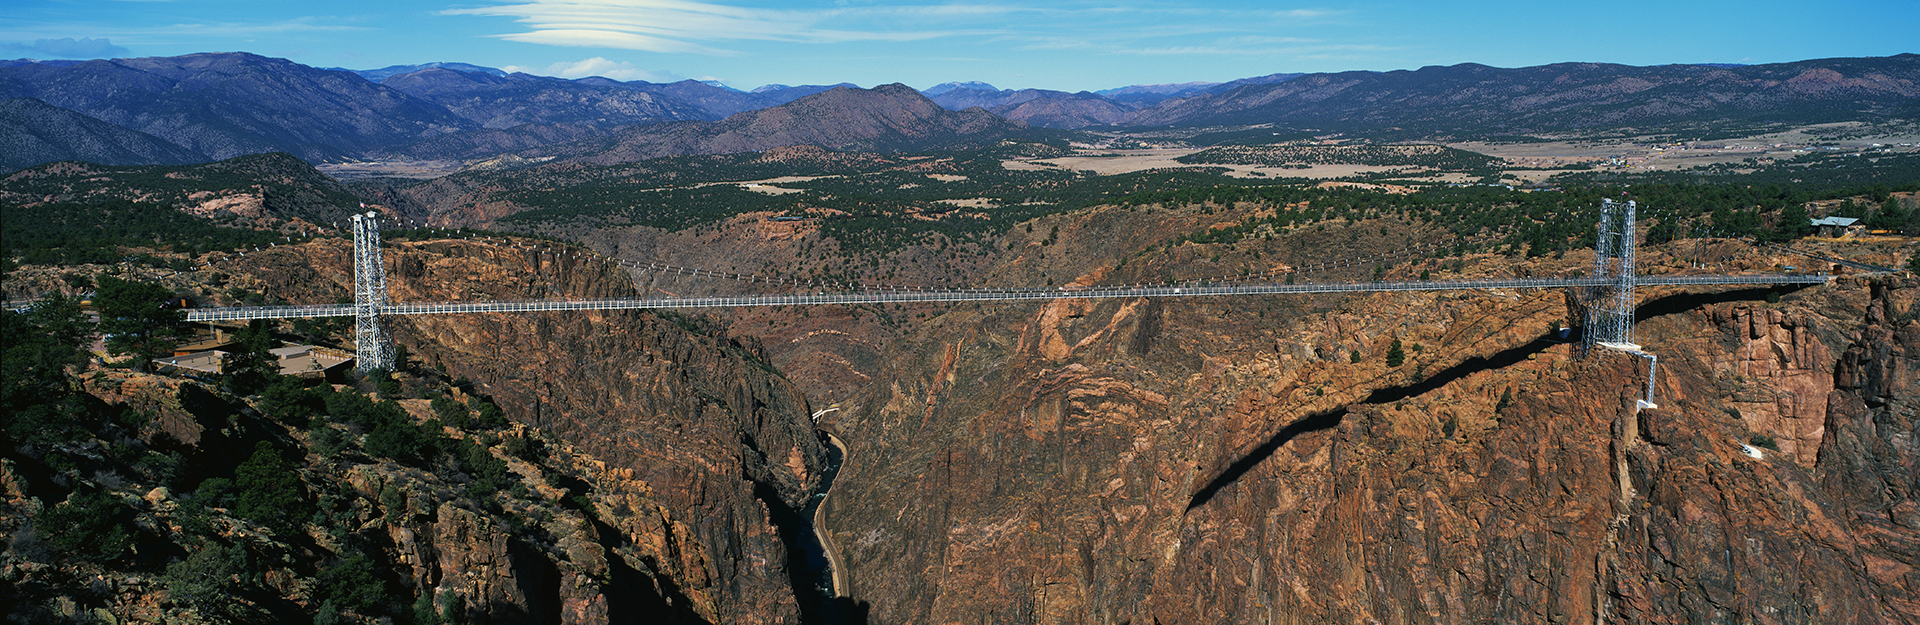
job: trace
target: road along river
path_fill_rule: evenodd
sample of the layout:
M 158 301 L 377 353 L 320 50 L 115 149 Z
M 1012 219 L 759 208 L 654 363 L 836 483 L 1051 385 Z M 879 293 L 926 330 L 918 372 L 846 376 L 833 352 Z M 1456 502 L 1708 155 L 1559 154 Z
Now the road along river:
M 816 537 L 827 560 L 831 576 L 831 584 L 834 597 L 848 597 L 850 592 L 849 574 L 826 525 L 826 498 L 831 495 L 824 487 L 821 497 L 813 503 L 813 529 Z M 835 474 L 844 469 L 850 456 L 844 443 L 829 431 L 828 440 L 839 456 Z

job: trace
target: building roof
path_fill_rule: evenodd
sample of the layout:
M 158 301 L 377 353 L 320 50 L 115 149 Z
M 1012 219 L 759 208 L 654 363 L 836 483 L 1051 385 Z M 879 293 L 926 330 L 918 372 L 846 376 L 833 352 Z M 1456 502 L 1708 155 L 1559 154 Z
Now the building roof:
M 298 375 L 309 372 L 320 372 L 352 360 L 349 354 L 335 350 L 319 349 L 311 345 L 292 345 L 268 350 L 276 359 L 283 375 Z M 230 353 L 219 350 L 211 350 L 176 356 L 153 359 L 155 363 L 209 373 L 219 374 L 223 372 L 223 361 Z
M 1810 226 L 1831 226 L 1846 227 L 1854 225 L 1860 221 L 1858 218 L 1844 217 L 1827 217 L 1818 219 L 1810 219 Z

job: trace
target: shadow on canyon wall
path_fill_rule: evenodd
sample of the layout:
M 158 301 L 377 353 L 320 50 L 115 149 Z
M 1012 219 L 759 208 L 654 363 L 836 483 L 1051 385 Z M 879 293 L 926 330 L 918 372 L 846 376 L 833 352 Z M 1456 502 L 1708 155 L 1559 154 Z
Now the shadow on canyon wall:
M 1504 368 L 1518 363 L 1557 344 L 1582 340 L 1577 331 L 1564 339 L 1551 331 L 1518 346 L 1501 351 L 1489 357 L 1472 357 L 1415 383 L 1376 389 L 1357 404 L 1362 405 L 1383 404 L 1418 396 L 1479 372 Z M 1187 510 L 1191 511 L 1205 504 L 1275 453 L 1288 442 L 1303 434 L 1335 428 L 1348 413 L 1350 408 L 1343 407 L 1308 415 L 1290 423 L 1232 463 L 1191 497 Z M 1680 293 L 1649 300 L 1636 307 L 1635 321 L 1682 312 L 1711 304 L 1765 299 L 1769 294 L 1788 294 L 1813 285 L 1783 285 L 1732 290 L 1713 293 Z

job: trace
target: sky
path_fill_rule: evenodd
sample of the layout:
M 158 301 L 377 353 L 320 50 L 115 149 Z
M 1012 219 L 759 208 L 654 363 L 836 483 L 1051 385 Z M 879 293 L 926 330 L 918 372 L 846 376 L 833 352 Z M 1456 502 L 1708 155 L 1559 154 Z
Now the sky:
M 1004 89 L 1098 90 L 1140 84 L 1215 82 L 1279 73 L 1409 69 L 1471 62 L 1506 68 L 1574 61 L 1650 65 L 1678 63 L 1765 63 L 1920 52 L 1920 1 L 1900 0 L 1814 2 L 1687 0 L 1407 2 L 1139 1 L 960 0 L 952 2 L 898 2 L 878 0 L 331 0 L 323 3 L 246 0 L 10 0 L 0 14 L 0 58 L 89 59 L 242 51 L 323 67 L 367 69 L 441 61 L 461 62 L 541 75 L 664 82 L 695 78 L 746 90 L 766 84 L 902 83 L 923 89 L 948 81 L 982 81 Z

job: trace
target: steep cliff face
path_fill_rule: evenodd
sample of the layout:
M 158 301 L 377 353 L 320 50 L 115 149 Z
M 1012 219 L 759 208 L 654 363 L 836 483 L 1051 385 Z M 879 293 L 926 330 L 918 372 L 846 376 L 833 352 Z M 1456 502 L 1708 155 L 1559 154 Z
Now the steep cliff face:
M 1720 376 L 1741 385 L 1725 403 L 1739 411 L 1740 418 L 1754 432 L 1774 433 L 1780 451 L 1791 456 L 1804 467 L 1812 467 L 1825 432 L 1828 397 L 1835 390 L 1834 351 L 1828 344 L 1838 338 L 1832 322 L 1816 315 L 1797 315 L 1776 309 L 1748 306 L 1713 310 L 1713 322 L 1727 349 L 1714 351 L 1714 367 Z
M 1914 283 L 1845 281 L 1790 295 L 1778 305 L 1750 301 L 1759 294 L 1682 294 L 1680 311 L 1643 320 L 1639 340 L 1661 359 L 1655 409 L 1634 410 L 1645 389 L 1645 360 L 1606 350 L 1576 359 L 1572 346 L 1550 341 L 1549 329 L 1572 311 L 1561 293 L 1397 295 L 1330 301 L 1332 314 L 1296 314 L 1281 301 L 1168 300 L 960 308 L 928 326 L 886 384 L 834 417 L 853 451 L 829 503 L 829 525 L 852 572 L 854 598 L 870 602 L 876 622 L 1680 622 L 1902 621 L 1916 618 L 1914 470 Z M 1389 368 L 1382 357 L 1396 338 L 1407 347 L 1406 364 Z
M 1814 473 L 1821 487 L 1835 499 L 1858 542 L 1858 561 L 1871 588 L 1886 598 L 1887 613 L 1895 619 L 1920 620 L 1920 484 L 1920 396 L 1920 287 L 1911 280 L 1873 284 L 1864 328 L 1840 356 L 1835 368 L 1836 391 L 1830 396 L 1826 435 Z
M 683 595 L 700 618 L 718 623 L 796 623 L 807 609 L 796 593 L 811 593 L 811 578 L 787 545 L 802 528 L 790 522 L 817 486 L 828 455 L 808 418 L 806 398 L 767 364 L 758 344 L 724 335 L 695 317 L 650 312 L 604 311 L 387 317 L 387 328 L 417 363 L 476 381 L 472 390 L 492 397 L 513 418 L 561 440 L 591 460 L 591 473 L 606 478 L 568 488 L 587 500 L 594 511 L 570 540 L 605 552 L 560 582 L 562 602 L 588 622 L 603 620 L 608 604 L 618 605 L 636 582 Z M 556 247 L 441 240 L 390 243 L 388 283 L 393 301 L 500 300 L 631 295 L 631 280 L 616 267 Z M 325 301 L 350 282 L 345 261 L 351 247 L 340 243 L 308 245 L 256 271 L 296 301 Z M 502 553 L 486 539 L 489 530 L 456 513 L 421 512 L 431 522 L 407 531 L 428 534 L 452 557 L 440 560 L 438 579 L 466 579 L 473 570 L 500 572 Z M 518 582 L 480 573 L 472 583 L 509 590 Z
M 1552 330 L 1578 312 L 1563 292 L 1460 292 L 1352 297 L 1132 300 L 956 305 L 907 330 L 861 370 L 873 382 L 825 417 L 852 449 L 823 515 L 851 579 L 842 588 L 877 622 L 1828 622 L 1898 622 L 1920 618 L 1914 402 L 1920 332 L 1912 278 L 1844 279 L 1766 303 L 1766 290 L 1647 291 L 1637 340 L 1661 358 L 1653 409 L 1636 410 L 1647 380 L 1644 359 L 1605 350 L 1581 357 Z M 780 517 L 801 508 L 825 458 L 796 390 L 764 367 L 755 342 L 725 338 L 694 319 L 628 313 L 402 317 L 389 325 L 419 362 L 478 380 L 503 406 L 597 458 L 586 495 L 593 511 L 573 530 L 555 532 L 553 568 L 480 574 L 466 592 L 516 606 L 508 586 L 575 589 L 554 600 L 584 621 L 617 617 L 620 589 L 639 587 L 683 598 L 690 618 L 741 623 L 800 619 Z M 399 243 L 390 280 L 399 301 L 627 294 L 626 278 L 580 255 L 455 241 Z M 1135 280 L 1208 258 L 1207 250 L 1180 245 L 1158 261 L 1138 256 L 1121 277 L 1069 223 L 1059 246 L 1016 246 L 987 277 L 1028 284 L 1038 275 Z M 427 506 L 413 532 L 432 532 L 439 571 L 501 571 L 484 532 Z M 328 284 L 307 298 L 332 296 L 344 282 L 345 247 L 308 246 L 313 262 L 290 263 L 279 284 Z M 1389 367 L 1386 355 L 1398 340 L 1407 361 Z

